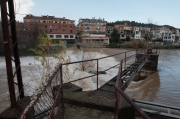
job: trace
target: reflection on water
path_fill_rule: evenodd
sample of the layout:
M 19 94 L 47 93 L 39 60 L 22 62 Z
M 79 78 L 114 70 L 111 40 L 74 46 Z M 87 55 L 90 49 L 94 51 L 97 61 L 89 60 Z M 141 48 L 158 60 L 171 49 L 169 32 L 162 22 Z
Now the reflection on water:
M 136 83 L 133 82 L 130 86 L 126 91 L 126 93 L 130 96 L 135 99 L 150 101 L 164 104 L 174 106 L 180 107 L 180 67 L 179 69 L 180 63 L 180 50 L 161 50 L 160 52 L 158 66 L 158 72 L 151 75 L 143 81 Z

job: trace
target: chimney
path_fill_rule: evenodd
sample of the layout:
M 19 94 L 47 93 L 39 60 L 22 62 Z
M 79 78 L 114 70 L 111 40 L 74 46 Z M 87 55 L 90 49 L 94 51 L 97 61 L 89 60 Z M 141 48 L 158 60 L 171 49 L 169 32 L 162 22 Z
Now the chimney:
M 64 19 L 66 18 L 64 17 L 63 17 Z

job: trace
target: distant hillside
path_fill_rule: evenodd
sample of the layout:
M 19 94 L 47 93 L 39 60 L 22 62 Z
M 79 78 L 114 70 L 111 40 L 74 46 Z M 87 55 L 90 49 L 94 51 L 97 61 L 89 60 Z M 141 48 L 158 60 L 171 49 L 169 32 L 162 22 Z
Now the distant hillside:
M 144 27 L 149 25 L 146 23 L 142 23 L 134 21 L 123 20 L 123 21 L 107 22 L 107 26 L 113 26 L 117 24 L 122 25 L 127 22 L 128 23 L 129 23 L 133 26 L 137 26 L 141 27 L 139 26 Z M 160 27 L 161 26 L 165 26 L 171 28 L 175 28 L 173 26 L 167 25 L 156 25 L 154 26 Z
M 117 24 L 122 25 L 127 22 L 131 24 L 133 26 L 140 26 L 144 27 L 148 24 L 136 22 L 134 21 L 122 20 L 124 21 L 119 21 L 111 22 L 107 22 L 107 26 L 113 26 Z

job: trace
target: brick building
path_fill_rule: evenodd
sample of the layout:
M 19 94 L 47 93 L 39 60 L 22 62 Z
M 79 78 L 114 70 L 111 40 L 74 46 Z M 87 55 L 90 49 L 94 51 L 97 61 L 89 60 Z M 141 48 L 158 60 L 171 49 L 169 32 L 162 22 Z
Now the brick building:
M 31 15 L 26 15 L 24 18 L 24 26 L 25 30 L 31 31 L 34 28 L 39 28 L 39 29 L 47 32 L 48 36 L 52 39 L 53 43 L 56 42 L 56 44 L 59 40 L 57 39 L 61 39 L 66 42 L 67 45 L 70 45 L 75 43 L 75 26 L 74 22 L 76 21 L 67 19 L 65 17 L 61 18 L 59 18 L 52 16 L 36 16 L 29 14 Z
M 94 19 L 96 18 L 89 19 L 85 18 L 87 19 L 79 19 L 79 22 L 77 26 L 78 29 L 83 29 L 84 34 L 81 35 L 85 35 L 82 39 L 82 43 L 88 45 L 92 44 L 95 45 L 100 46 L 105 44 L 109 44 L 109 37 L 106 36 L 106 23 L 108 22 L 103 19 Z

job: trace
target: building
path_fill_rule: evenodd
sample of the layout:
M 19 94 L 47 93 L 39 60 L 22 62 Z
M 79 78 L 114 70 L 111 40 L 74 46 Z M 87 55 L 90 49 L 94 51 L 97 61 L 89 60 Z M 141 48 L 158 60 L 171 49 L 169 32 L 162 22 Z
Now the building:
M 94 45 L 101 46 L 107 44 L 109 44 L 109 37 L 106 36 L 106 23 L 108 22 L 103 19 L 94 19 L 96 18 L 89 19 L 85 18 L 87 19 L 79 19 L 78 26 L 77 24 L 78 32 L 83 32 L 80 37 L 82 38 L 81 40 L 83 41 L 80 41 L 84 44 L 89 45 Z
M 112 31 L 113 32 L 114 27 L 112 26 L 106 26 L 106 36 L 110 38 L 111 36 Z
M 49 37 L 52 39 L 53 43 L 60 41 L 57 39 L 61 39 L 66 42 L 67 45 L 70 45 L 75 43 L 75 26 L 74 22 L 76 21 L 67 19 L 65 17 L 61 18 L 59 18 L 52 16 L 36 16 L 29 14 L 31 15 L 26 15 L 24 18 L 24 26 L 25 30 L 31 31 L 32 29 L 37 28 L 38 28 L 43 31 L 46 31 Z
M 123 24 L 125 25 L 114 25 L 114 28 L 118 30 L 118 32 L 120 35 L 120 41 L 124 41 L 130 39 L 134 39 L 134 30 L 133 26 L 132 26 L 128 23 Z
M 177 30 L 173 28 L 173 30 L 171 27 L 171 29 L 168 27 L 163 26 L 163 27 L 158 28 L 152 31 L 153 33 L 153 35 L 152 40 L 161 39 L 163 41 L 168 41 L 175 42 L 176 40 L 177 38 L 177 41 L 179 37 L 178 34 L 179 34 L 178 31 L 179 30 Z

